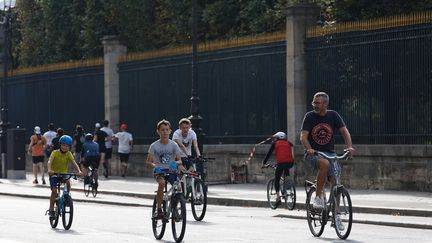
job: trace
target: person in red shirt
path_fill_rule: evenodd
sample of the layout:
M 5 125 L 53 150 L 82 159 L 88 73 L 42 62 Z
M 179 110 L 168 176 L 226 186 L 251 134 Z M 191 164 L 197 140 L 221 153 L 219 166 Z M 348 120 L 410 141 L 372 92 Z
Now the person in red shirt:
M 280 205 L 281 201 L 280 196 L 280 181 L 283 171 L 287 177 L 289 174 L 289 169 L 293 167 L 294 162 L 293 155 L 293 144 L 287 140 L 287 135 L 283 132 L 276 132 L 272 137 L 272 143 L 270 148 L 263 162 L 264 167 L 271 156 L 274 150 L 275 154 L 277 165 L 275 172 L 275 188 L 277 195 L 276 205 Z

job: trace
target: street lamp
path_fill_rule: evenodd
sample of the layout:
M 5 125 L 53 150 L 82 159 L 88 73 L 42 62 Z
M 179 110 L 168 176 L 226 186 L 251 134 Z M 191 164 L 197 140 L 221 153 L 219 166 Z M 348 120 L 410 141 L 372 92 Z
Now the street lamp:
M 197 0 L 192 0 L 192 80 L 191 103 L 190 109 L 191 115 L 189 118 L 191 120 L 193 129 L 197 135 L 199 147 L 199 149 L 202 153 L 203 149 L 203 141 L 205 134 L 200 126 L 201 119 L 203 119 L 199 113 L 199 102 L 200 100 L 198 90 L 197 66 L 197 7 Z
M 9 59 L 9 30 L 10 24 L 11 10 L 15 5 L 15 1 L 9 0 L 10 1 L 2 0 L 3 4 L 0 6 L 1 10 L 0 27 L 0 43 L 2 50 L 0 54 L 0 66 L 3 65 L 3 73 L 0 86 L 1 90 L 0 96 L 1 94 L 0 104 L 1 108 L 0 113 L 0 138 L 1 148 L 0 146 L 1 154 L 1 177 L 4 178 L 6 177 L 6 164 L 7 142 L 7 129 L 9 125 L 8 118 L 7 95 L 7 72 L 8 68 L 7 66 Z

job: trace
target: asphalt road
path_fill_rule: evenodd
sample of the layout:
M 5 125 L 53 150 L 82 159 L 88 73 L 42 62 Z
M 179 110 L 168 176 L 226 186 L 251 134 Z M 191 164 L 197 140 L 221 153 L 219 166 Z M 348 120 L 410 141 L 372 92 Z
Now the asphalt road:
M 151 207 L 130 207 L 80 202 L 75 202 L 75 212 L 74 219 L 71 229 L 67 231 L 62 228 L 61 221 L 56 229 L 51 228 L 48 221 L 48 217 L 44 215 L 48 205 L 48 200 L 44 199 L 9 197 L 4 195 L 0 199 L 0 242 L 4 243 L 17 242 L 41 243 L 58 242 L 105 242 L 161 242 L 153 238 L 150 219 Z M 347 241 L 338 240 L 333 228 L 327 226 L 324 233 L 319 239 L 312 236 L 304 219 L 298 219 L 279 217 L 280 212 L 263 208 L 245 207 L 231 207 L 211 205 L 203 222 L 194 221 L 188 204 L 188 218 L 184 242 L 322 242 L 390 242 L 394 243 L 405 242 L 423 242 L 430 237 L 431 230 L 394 227 L 365 224 L 354 224 L 351 234 Z M 173 242 L 171 228 L 168 227 L 162 242 Z

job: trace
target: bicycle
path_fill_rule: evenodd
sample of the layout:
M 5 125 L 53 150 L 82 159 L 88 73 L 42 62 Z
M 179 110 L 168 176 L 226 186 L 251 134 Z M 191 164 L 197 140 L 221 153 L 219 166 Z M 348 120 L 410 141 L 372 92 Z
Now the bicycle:
M 51 176 L 59 178 L 57 185 L 56 184 L 58 196 L 55 201 L 54 210 L 55 215 L 52 219 L 51 216 L 49 220 L 52 228 L 56 228 L 58 224 L 59 217 L 62 217 L 63 226 L 65 230 L 69 230 L 72 224 L 74 208 L 73 207 L 73 201 L 70 193 L 67 186 L 66 181 L 72 178 L 76 180 L 78 176 L 74 173 L 58 173 Z M 61 184 L 64 184 L 62 193 L 60 195 L 61 188 Z M 45 215 L 50 212 L 48 210 Z
M 84 193 L 87 198 L 90 193 L 91 190 L 93 197 L 97 197 L 96 196 L 98 192 L 97 190 L 98 186 L 96 179 L 94 175 L 94 170 L 92 166 L 90 166 L 89 165 L 87 174 L 84 178 Z
M 333 164 L 335 175 L 335 185 L 332 186 L 328 200 L 326 197 L 325 186 L 322 191 L 321 196 L 325 203 L 324 209 L 314 209 L 312 200 L 316 190 L 316 181 L 312 182 L 307 180 L 305 182 L 305 188 L 307 196 L 306 201 L 306 205 L 307 219 L 310 231 L 316 237 L 321 236 L 328 221 L 332 221 L 331 226 L 335 228 L 336 233 L 340 239 L 345 239 L 349 236 L 352 226 L 353 215 L 352 208 L 352 204 L 349 192 L 340 182 L 340 172 L 336 169 L 340 167 L 338 160 L 348 158 L 349 151 L 345 151 L 344 155 L 338 156 L 329 156 L 321 152 L 315 152 L 316 155 L 319 155 L 329 160 L 329 162 Z
M 285 207 L 289 210 L 293 210 L 296 205 L 296 191 L 295 182 L 287 175 L 284 172 L 280 182 L 281 197 L 285 203 Z M 267 186 L 267 198 L 269 206 L 273 209 L 277 209 L 278 206 L 277 201 L 277 193 L 275 187 L 275 179 L 273 178 L 268 181 Z M 261 168 L 266 168 L 270 167 L 276 170 L 277 164 L 266 164 Z
M 206 212 L 207 204 L 207 186 L 202 178 L 202 176 L 197 170 L 196 163 L 204 163 L 210 160 L 214 160 L 214 158 L 199 157 L 192 160 L 192 171 L 187 172 L 183 173 L 184 175 L 182 178 L 180 183 L 182 187 L 182 191 L 184 195 L 185 199 L 191 203 L 191 208 L 193 216 L 196 221 L 201 221 L 204 217 Z
M 166 180 L 166 184 L 165 186 L 162 205 L 162 209 L 164 216 L 163 218 L 154 217 L 155 213 L 157 209 L 157 201 L 155 196 L 152 209 L 152 225 L 153 233 L 156 239 L 160 240 L 163 236 L 166 228 L 166 223 L 171 220 L 172 231 L 173 237 L 176 242 L 181 242 L 184 237 L 185 233 L 186 225 L 186 205 L 185 200 L 182 193 L 180 184 L 180 180 L 178 177 L 168 191 L 167 186 L 168 182 L 167 177 L 176 172 L 172 172 L 169 171 L 159 174 L 165 176 Z

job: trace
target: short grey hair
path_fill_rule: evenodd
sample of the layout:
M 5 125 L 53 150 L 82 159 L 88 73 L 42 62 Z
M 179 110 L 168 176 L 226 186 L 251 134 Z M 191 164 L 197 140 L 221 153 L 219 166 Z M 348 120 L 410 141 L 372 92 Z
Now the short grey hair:
M 322 97 L 325 104 L 328 104 L 329 102 L 329 98 L 328 94 L 327 94 L 324 92 L 318 92 L 314 95 L 314 99 L 316 97 Z

